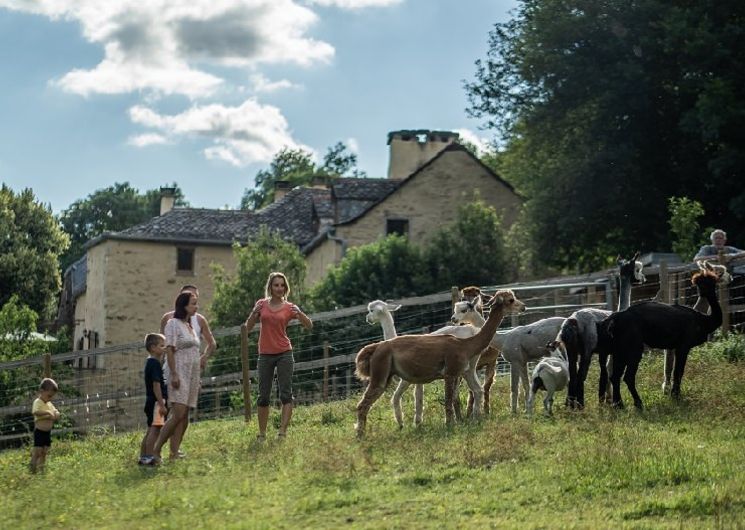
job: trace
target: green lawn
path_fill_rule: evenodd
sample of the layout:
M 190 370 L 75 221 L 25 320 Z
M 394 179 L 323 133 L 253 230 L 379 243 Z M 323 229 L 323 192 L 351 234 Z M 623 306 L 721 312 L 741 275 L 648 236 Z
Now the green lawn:
M 508 379 L 499 377 L 492 398 L 494 413 L 484 421 L 445 428 L 442 407 L 442 384 L 429 385 L 423 428 L 397 430 L 389 405 L 390 391 L 371 410 L 366 440 L 354 440 L 354 400 L 297 409 L 289 437 L 283 444 L 271 439 L 262 447 L 255 443 L 256 423 L 245 425 L 240 418 L 199 423 L 191 426 L 183 446 L 189 458 L 153 469 L 135 465 L 141 433 L 96 436 L 83 440 L 55 440 L 45 476 L 28 474 L 28 449 L 0 452 L 0 528 L 74 527 L 79 528 L 213 527 L 218 528 L 484 528 L 745 528 L 745 362 L 731 363 L 697 353 L 689 360 L 681 402 L 673 402 L 660 391 L 662 368 L 660 355 L 646 355 L 639 372 L 639 389 L 647 411 L 601 409 L 592 399 L 586 411 L 571 412 L 558 405 L 554 418 L 513 416 L 508 411 Z M 594 367 L 588 379 L 588 394 L 594 396 L 598 376 Z M 409 421 L 413 408 L 410 394 L 403 405 Z

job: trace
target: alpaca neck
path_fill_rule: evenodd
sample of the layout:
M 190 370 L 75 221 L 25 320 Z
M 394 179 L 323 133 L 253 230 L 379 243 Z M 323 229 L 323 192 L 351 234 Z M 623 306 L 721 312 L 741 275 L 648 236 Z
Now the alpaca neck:
M 504 316 L 504 307 L 501 305 L 494 305 L 491 309 L 489 317 L 481 328 L 478 333 L 468 339 L 464 339 L 470 347 L 470 357 L 474 357 L 482 352 L 481 351 L 488 347 L 497 330 Z
M 625 275 L 620 275 L 620 281 L 618 305 L 617 311 L 622 311 L 626 309 L 630 306 L 631 296 L 631 278 Z
M 384 340 L 395 338 L 397 334 L 394 324 L 392 315 L 386 313 L 380 321 L 383 333 Z
M 721 326 L 723 320 L 721 307 L 720 307 L 716 293 L 714 290 L 702 294 L 699 289 L 699 296 L 702 296 L 706 299 L 710 306 L 711 310 L 710 314 L 705 317 L 708 319 L 708 333 L 711 333 Z
M 505 332 L 496 332 L 492 338 L 489 345 L 501 351 L 507 334 L 506 330 Z M 468 319 L 470 324 L 477 328 L 483 328 L 486 321 L 482 314 L 476 311 L 472 311 L 470 319 Z

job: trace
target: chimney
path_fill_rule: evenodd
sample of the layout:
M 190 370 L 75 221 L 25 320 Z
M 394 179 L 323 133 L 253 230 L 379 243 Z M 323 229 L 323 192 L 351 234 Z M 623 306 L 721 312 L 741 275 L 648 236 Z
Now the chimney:
M 281 200 L 291 189 L 291 185 L 289 181 L 281 180 L 277 180 L 279 181 L 275 181 L 274 188 L 274 202 Z
M 169 212 L 173 209 L 175 203 L 176 195 L 176 188 L 172 187 L 160 187 L 160 214 L 161 216 Z
M 432 131 L 424 129 L 418 130 L 402 130 L 389 132 L 387 142 L 390 147 L 388 177 L 390 179 L 402 179 L 411 175 L 435 156 L 443 149 L 459 139 L 459 134 L 451 131 Z

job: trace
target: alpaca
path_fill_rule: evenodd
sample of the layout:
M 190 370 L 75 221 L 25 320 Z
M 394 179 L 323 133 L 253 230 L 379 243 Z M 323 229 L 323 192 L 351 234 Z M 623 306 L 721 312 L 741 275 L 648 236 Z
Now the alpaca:
M 525 305 L 517 299 L 510 290 L 501 290 L 496 293 L 486 305 L 492 307 L 489 319 L 476 335 L 463 339 L 449 335 L 406 335 L 364 346 L 357 354 L 355 361 L 357 378 L 370 381 L 357 406 L 357 437 L 363 437 L 368 411 L 385 390 L 393 375 L 398 375 L 401 379 L 415 383 L 427 383 L 437 379 L 445 379 L 445 407 L 447 425 L 453 423 L 453 398 L 458 377 L 465 377 L 472 391 L 480 398 L 481 389 L 475 371 L 476 360 L 482 351 L 489 343 L 506 313 L 525 311 Z M 480 415 L 480 406 L 475 406 L 475 415 Z
M 723 285 L 727 285 L 732 282 L 732 277 L 727 270 L 726 266 L 717 264 L 713 264 L 708 261 L 698 262 L 699 271 L 710 271 L 717 275 L 718 283 Z M 673 350 L 664 350 L 664 377 L 662 387 L 663 393 L 670 393 L 675 354 Z M 693 308 L 696 311 L 704 314 L 708 314 L 709 306 L 705 298 L 699 294 Z
M 402 306 L 389 304 L 380 300 L 376 300 L 368 303 L 368 313 L 365 320 L 372 325 L 379 323 L 382 328 L 384 341 L 397 336 L 392 314 L 391 313 L 396 311 Z M 410 384 L 401 378 L 397 387 L 391 400 L 394 413 L 394 417 L 400 428 L 403 428 L 403 416 L 401 408 L 401 396 Z M 415 425 L 420 425 L 422 420 L 423 398 L 423 385 L 415 385 Z
M 567 404 L 572 407 L 584 408 L 584 384 L 592 357 L 597 348 L 598 339 L 597 330 L 597 325 L 611 315 L 611 311 L 594 308 L 585 308 L 574 312 L 566 320 L 556 339 L 562 342 L 565 346 L 569 360 L 570 378 L 567 399 Z M 636 252 L 629 261 L 617 256 L 619 293 L 617 310 L 621 311 L 629 307 L 630 303 L 632 284 L 643 283 L 646 279 L 642 273 L 643 264 L 637 261 L 640 252 Z M 606 355 L 599 358 L 600 364 L 600 372 L 598 392 L 600 402 L 606 401 L 606 393 L 608 378 L 607 367 L 608 363 Z
M 691 348 L 704 343 L 710 334 L 722 325 L 722 312 L 717 299 L 716 289 L 717 277 L 714 272 L 703 271 L 693 275 L 692 281 L 701 296 L 706 299 L 711 307 L 711 315 L 704 315 L 684 306 L 670 305 L 652 301 L 638 303 L 621 312 L 615 313 L 602 322 L 598 329 L 599 336 L 598 349 L 612 354 L 613 372 L 611 379 L 614 407 L 623 408 L 620 392 L 620 381 L 622 377 L 633 399 L 636 409 L 643 409 L 643 404 L 635 385 L 635 378 L 645 345 L 651 348 L 662 348 L 675 350 L 675 362 L 671 394 L 678 398 L 688 354 Z
M 538 359 L 546 355 L 545 344 L 556 337 L 559 330 L 565 319 L 561 317 L 551 317 L 523 326 L 518 326 L 509 330 L 497 332 L 490 343 L 490 347 L 482 353 L 478 363 L 478 368 L 486 367 L 484 386 L 482 390 L 484 398 L 484 411 L 488 409 L 489 394 L 496 371 L 496 366 L 499 354 L 510 364 L 511 384 L 511 409 L 513 413 L 517 413 L 518 391 L 521 382 L 526 400 L 526 408 L 529 391 L 529 383 L 527 367 L 527 363 Z M 470 323 L 478 328 L 484 325 L 484 319 L 472 306 L 465 302 L 458 302 L 455 307 L 452 321 L 458 323 Z M 474 395 L 469 395 L 468 412 L 472 409 L 476 398 Z
M 548 392 L 544 401 L 544 413 L 548 416 L 552 415 L 553 396 L 556 391 L 562 390 L 566 387 L 569 380 L 569 363 L 566 351 L 564 345 L 559 341 L 552 341 L 547 344 L 547 348 L 550 353 L 550 357 L 545 357 L 537 363 L 532 373 L 530 392 L 528 400 L 527 410 L 528 414 L 532 414 L 535 395 L 538 390 L 543 389 Z

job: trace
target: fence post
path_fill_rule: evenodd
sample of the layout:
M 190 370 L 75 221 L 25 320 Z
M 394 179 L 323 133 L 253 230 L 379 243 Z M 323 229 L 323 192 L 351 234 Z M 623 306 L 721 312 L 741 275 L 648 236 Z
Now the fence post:
M 722 325 L 721 327 L 723 335 L 727 335 L 730 330 L 731 320 L 729 297 L 729 290 L 727 286 L 720 283 L 718 286 L 719 301 L 722 313 Z
M 248 331 L 246 326 L 244 323 L 241 327 L 241 346 L 242 380 L 244 403 L 244 414 L 245 422 L 248 423 L 251 418 L 251 403 L 250 384 L 249 363 L 248 340 Z
M 347 369 L 346 374 L 346 397 L 348 398 L 351 394 L 351 389 L 352 373 L 351 369 Z
M 324 402 L 328 400 L 329 384 L 329 365 L 328 365 L 330 345 L 328 341 L 324 341 L 323 350 L 323 359 L 324 363 L 323 376 L 323 384 L 322 397 Z
M 666 304 L 670 304 L 670 281 L 667 262 L 663 260 L 659 265 L 659 281 L 661 298 L 661 302 Z
M 460 301 L 460 292 L 457 286 L 452 286 L 451 289 L 451 298 L 452 306 L 454 307 L 456 303 Z
M 46 353 L 44 354 L 43 355 L 43 377 L 46 378 L 51 378 L 52 373 L 51 370 L 51 355 L 50 353 Z

